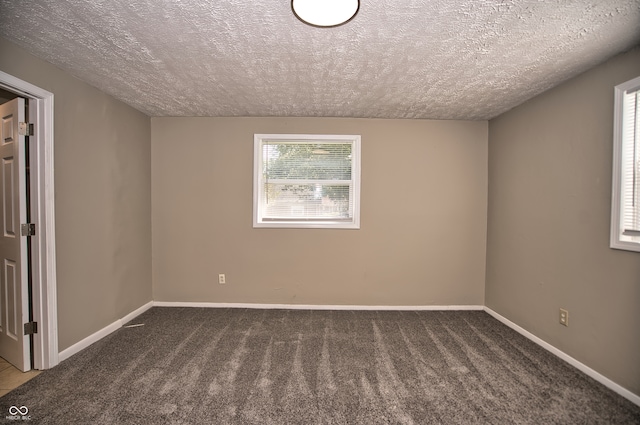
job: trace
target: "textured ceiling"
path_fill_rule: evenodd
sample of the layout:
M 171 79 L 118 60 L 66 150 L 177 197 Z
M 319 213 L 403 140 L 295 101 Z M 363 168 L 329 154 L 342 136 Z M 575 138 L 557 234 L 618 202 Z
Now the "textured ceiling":
M 151 116 L 312 116 L 445 119 L 490 119 L 541 92 L 605 60 L 640 43 L 640 0 L 362 0 L 359 14 L 348 24 L 335 28 L 317 28 L 304 25 L 293 16 L 288 0 L 0 0 L 0 35 L 18 45 Z

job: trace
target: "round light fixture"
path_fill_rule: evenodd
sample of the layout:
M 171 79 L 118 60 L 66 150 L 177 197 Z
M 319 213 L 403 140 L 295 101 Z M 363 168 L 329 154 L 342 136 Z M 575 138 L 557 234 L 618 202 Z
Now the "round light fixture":
M 359 9 L 360 4 L 359 0 L 292 0 L 291 5 L 294 15 L 303 22 L 309 25 L 319 27 L 335 27 L 346 23 L 355 17 Z

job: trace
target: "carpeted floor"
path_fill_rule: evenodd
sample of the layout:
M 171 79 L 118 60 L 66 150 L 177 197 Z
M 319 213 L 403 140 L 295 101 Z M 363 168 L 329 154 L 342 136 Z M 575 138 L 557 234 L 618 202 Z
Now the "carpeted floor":
M 28 406 L 31 423 L 54 424 L 464 424 L 640 424 L 640 408 L 601 385 L 481 311 L 454 311 L 442 312 L 326 311 L 175 308 L 154 307 L 134 321 L 145 326 L 123 328 L 1 398 L 0 409 L 6 413 L 11 406 Z M 0 415 L 0 422 L 17 423 Z

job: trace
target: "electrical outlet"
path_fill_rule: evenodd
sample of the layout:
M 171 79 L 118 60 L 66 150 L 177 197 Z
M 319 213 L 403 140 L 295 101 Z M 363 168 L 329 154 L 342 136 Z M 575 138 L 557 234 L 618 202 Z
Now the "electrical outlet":
M 564 309 L 561 308 L 559 311 L 559 320 L 560 324 L 568 327 L 569 325 L 569 314 L 568 310 Z
M 225 274 L 219 274 L 218 277 L 219 284 L 226 284 L 226 279 Z

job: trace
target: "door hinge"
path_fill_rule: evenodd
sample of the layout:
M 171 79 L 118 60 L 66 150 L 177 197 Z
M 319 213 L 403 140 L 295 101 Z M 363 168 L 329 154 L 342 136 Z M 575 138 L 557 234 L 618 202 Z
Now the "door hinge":
M 34 123 L 19 122 L 19 126 L 18 131 L 19 135 L 24 136 L 33 136 L 34 134 Z
M 35 224 L 33 223 L 28 223 L 24 224 L 21 224 L 21 235 L 24 236 L 34 236 L 36 233 Z
M 24 324 L 24 335 L 32 335 L 37 333 L 37 322 L 29 322 Z

